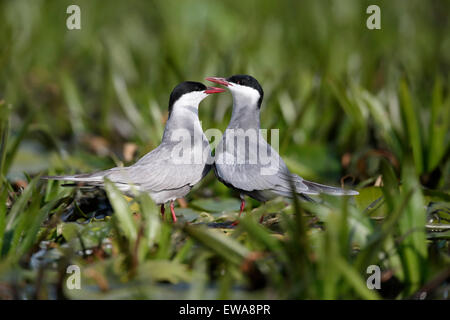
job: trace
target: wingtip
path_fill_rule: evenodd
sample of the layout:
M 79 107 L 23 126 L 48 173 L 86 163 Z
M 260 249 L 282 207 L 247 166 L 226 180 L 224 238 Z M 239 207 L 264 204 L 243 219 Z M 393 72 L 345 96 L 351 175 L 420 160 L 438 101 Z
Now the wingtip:
M 45 175 L 47 176 L 41 176 L 40 179 L 43 180 L 69 180 L 74 177 L 72 176 L 51 176 Z

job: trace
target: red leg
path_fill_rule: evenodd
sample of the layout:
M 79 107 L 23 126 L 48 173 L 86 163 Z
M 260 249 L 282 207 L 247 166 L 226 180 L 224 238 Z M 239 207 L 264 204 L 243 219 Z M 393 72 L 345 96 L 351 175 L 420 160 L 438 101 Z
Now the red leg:
M 262 214 L 259 221 L 260 225 L 263 221 L 264 219 L 264 215 L 266 214 Z
M 163 203 L 160 208 L 161 212 L 161 215 L 164 221 L 165 218 L 165 208 Z
M 177 222 L 177 220 L 174 209 L 174 203 L 175 202 L 171 201 L 170 208 L 174 224 L 175 223 Z
M 241 198 L 241 202 L 239 215 L 238 217 L 240 218 L 245 208 L 245 200 L 242 196 Z M 231 224 L 234 226 L 235 226 L 239 224 L 239 221 L 237 220 Z
M 260 218 L 259 222 L 261 225 L 264 219 L 265 214 L 263 213 Z M 267 202 L 263 202 L 264 206 L 266 203 Z
M 243 198 L 241 198 L 241 203 L 240 207 L 239 218 L 240 218 L 243 211 L 244 211 L 245 205 L 245 199 Z

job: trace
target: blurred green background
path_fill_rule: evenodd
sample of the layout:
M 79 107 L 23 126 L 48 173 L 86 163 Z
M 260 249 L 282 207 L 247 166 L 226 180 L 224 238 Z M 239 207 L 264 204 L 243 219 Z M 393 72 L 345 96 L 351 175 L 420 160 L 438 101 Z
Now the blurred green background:
M 23 1 L 0 2 L 0 69 L 1 173 L 0 248 L 0 296 L 9 297 L 59 298 L 63 297 L 122 298 L 314 298 L 406 298 L 419 294 L 420 289 L 431 281 L 438 284 L 424 296 L 443 299 L 448 292 L 449 247 L 448 238 L 450 172 L 449 141 L 450 2 L 446 1 L 118 1 Z M 112 185 L 107 191 L 116 214 L 82 225 L 60 219 L 68 207 L 86 219 L 78 191 L 31 179 L 35 174 L 84 172 L 129 164 L 159 144 L 167 113 L 168 96 L 175 85 L 184 80 L 204 81 L 206 76 L 228 76 L 240 73 L 252 74 L 266 91 L 261 114 L 262 128 L 280 128 L 280 152 L 293 172 L 317 182 L 356 187 L 362 194 L 354 200 L 326 199 L 329 205 L 322 207 L 295 202 L 285 207 L 282 199 L 262 206 L 257 202 L 249 202 L 249 217 L 235 230 L 218 228 L 222 222 L 234 219 L 239 205 L 235 194 L 216 181 L 212 173 L 196 187 L 177 211 L 184 221 L 217 223 L 216 228 L 198 229 L 158 222 L 155 210 L 141 208 L 152 201 L 143 198 L 129 210 Z M 225 128 L 231 113 L 231 96 L 226 93 L 208 98 L 199 107 L 203 128 Z M 93 283 L 88 292 L 63 291 L 63 266 L 75 262 L 91 271 L 85 277 Z M 370 263 L 381 264 L 389 291 L 374 294 L 365 287 L 366 268 Z M 66 30 L 67 7 L 74 3 L 81 7 L 81 30 Z M 368 30 L 366 8 L 373 3 L 381 7 L 381 30 Z M 37 252 L 51 262 L 30 268 Z M 86 255 L 85 247 L 95 247 L 102 254 Z M 262 213 L 269 215 L 261 227 L 256 221 Z M 119 283 L 117 291 L 105 283 Z M 330 264 L 338 266 L 332 273 L 327 268 Z M 131 211 L 140 213 L 130 221 Z M 134 246 L 140 234 L 145 239 Z M 13 285 L 21 290 L 9 291 Z

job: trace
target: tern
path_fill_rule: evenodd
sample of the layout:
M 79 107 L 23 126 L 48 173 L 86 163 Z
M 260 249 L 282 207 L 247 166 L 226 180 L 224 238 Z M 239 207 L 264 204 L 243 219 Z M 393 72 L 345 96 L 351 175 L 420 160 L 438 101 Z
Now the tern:
M 209 172 L 213 163 L 209 142 L 202 130 L 198 115 L 198 109 L 200 102 L 210 94 L 224 92 L 223 88 L 207 87 L 200 82 L 187 81 L 179 84 L 172 91 L 169 101 L 169 115 L 165 127 L 162 140 L 159 146 L 139 159 L 135 164 L 127 167 L 117 167 L 102 171 L 91 173 L 60 176 L 46 176 L 41 178 L 47 179 L 79 182 L 87 186 L 104 187 L 105 178 L 112 181 L 122 193 L 132 197 L 136 195 L 136 191 L 148 193 L 155 203 L 161 206 L 161 213 L 164 218 L 164 204 L 170 201 L 170 206 L 173 222 L 177 221 L 174 209 L 174 200 L 186 196 L 192 188 L 196 184 Z
M 245 194 L 259 201 L 264 202 L 278 196 L 292 198 L 293 191 L 305 200 L 313 200 L 307 195 L 317 195 L 323 193 L 337 196 L 352 195 L 358 195 L 357 191 L 344 189 L 325 185 L 305 180 L 301 177 L 290 172 L 282 158 L 266 141 L 260 131 L 260 109 L 264 94 L 263 89 L 254 77 L 247 75 L 234 75 L 228 78 L 210 77 L 205 79 L 224 86 L 230 90 L 233 100 L 232 114 L 229 124 L 215 150 L 214 170 L 218 180 L 228 187 L 239 192 L 241 201 L 239 216 L 240 217 L 245 207 Z

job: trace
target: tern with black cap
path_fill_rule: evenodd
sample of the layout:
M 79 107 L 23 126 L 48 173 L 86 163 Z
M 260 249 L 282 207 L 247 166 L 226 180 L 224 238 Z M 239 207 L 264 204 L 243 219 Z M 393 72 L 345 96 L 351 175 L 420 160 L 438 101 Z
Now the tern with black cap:
M 209 77 L 205 79 L 224 86 L 230 90 L 233 100 L 233 106 L 231 118 L 227 128 L 215 151 L 214 171 L 219 180 L 227 186 L 239 192 L 241 199 L 240 216 L 245 208 L 244 194 L 258 200 L 264 202 L 277 196 L 292 197 L 292 189 L 302 198 L 306 200 L 312 200 L 308 195 L 317 195 L 322 193 L 339 196 L 350 195 L 358 195 L 357 191 L 339 188 L 308 181 L 290 172 L 283 160 L 279 155 L 266 141 L 260 131 L 260 109 L 264 94 L 263 89 L 254 77 L 247 75 L 235 75 L 228 78 Z M 244 133 L 243 139 L 238 138 Z
M 223 88 L 208 87 L 198 82 L 187 81 L 181 83 L 174 88 L 169 98 L 169 116 L 166 123 L 161 143 L 158 147 L 145 155 L 134 164 L 128 167 L 118 167 L 93 173 L 59 176 L 47 176 L 42 179 L 48 179 L 79 182 L 86 186 L 94 186 L 103 187 L 105 178 L 111 181 L 126 195 L 135 196 L 135 192 L 147 192 L 157 205 L 161 205 L 161 212 L 164 217 L 164 204 L 169 202 L 173 221 L 177 220 L 174 210 L 174 200 L 186 196 L 195 184 L 199 182 L 210 170 L 213 161 L 208 140 L 204 134 L 198 116 L 198 109 L 200 102 L 210 94 L 224 92 Z M 185 149 L 180 148 L 180 138 L 183 134 L 187 136 L 188 144 Z M 180 152 L 184 153 L 184 161 L 180 161 L 178 157 Z

